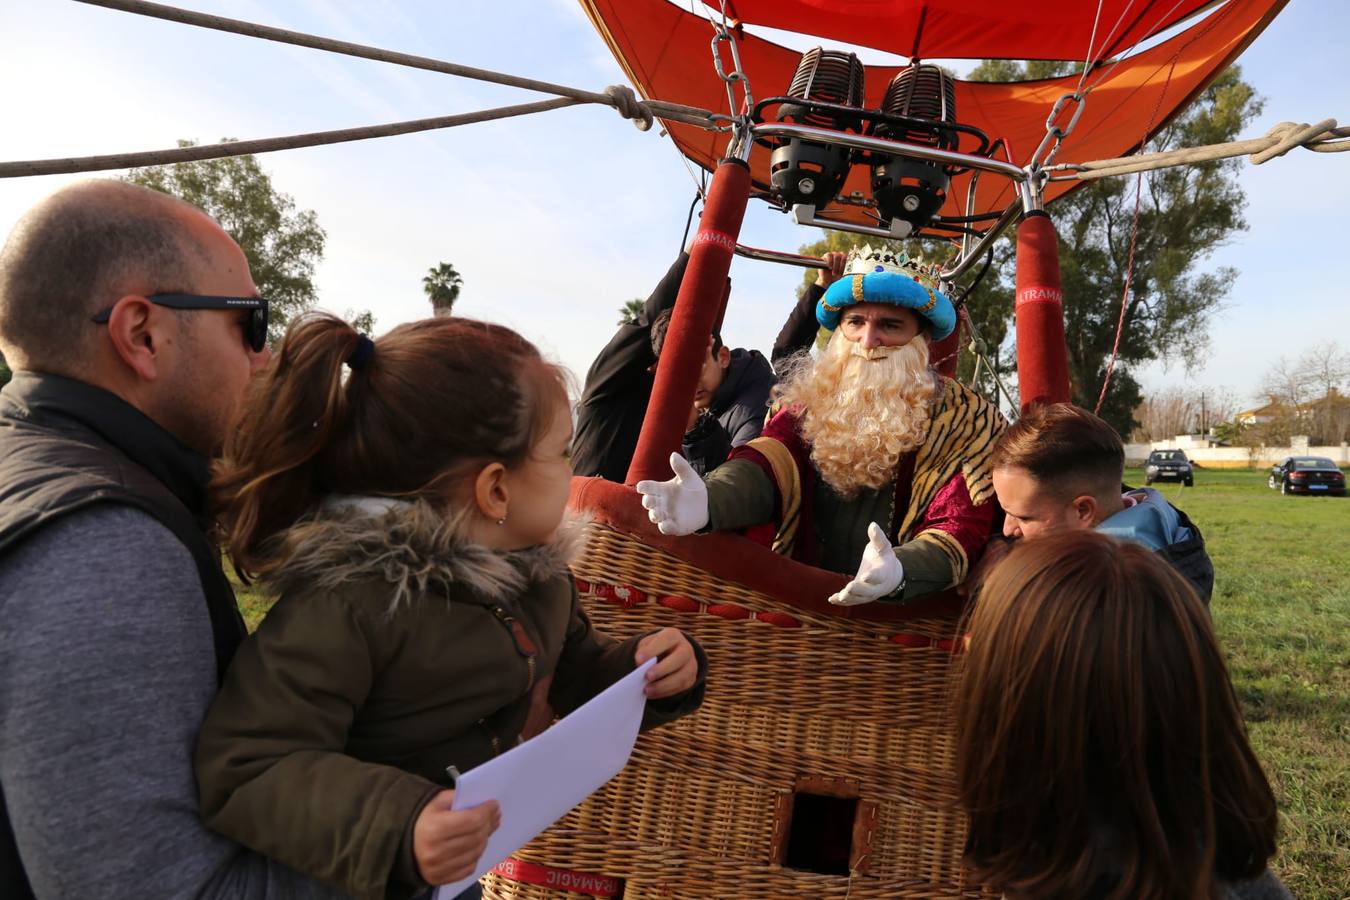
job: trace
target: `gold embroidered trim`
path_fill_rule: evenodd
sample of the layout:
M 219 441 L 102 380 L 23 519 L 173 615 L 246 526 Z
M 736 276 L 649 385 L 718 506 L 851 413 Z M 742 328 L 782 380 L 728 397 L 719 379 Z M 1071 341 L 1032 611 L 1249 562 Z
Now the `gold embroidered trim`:
M 795 544 L 801 509 L 801 492 L 800 472 L 790 451 L 779 441 L 770 437 L 759 437 L 748 442 L 747 446 L 761 453 L 768 461 L 773 472 L 781 500 L 780 524 L 771 548 L 776 554 L 790 555 Z
M 935 401 L 926 440 L 918 450 L 910 502 L 896 535 L 897 545 L 910 540 L 928 505 L 941 487 L 959 470 L 963 473 L 971 502 L 978 507 L 993 497 L 990 459 L 994 442 L 1006 424 L 996 408 L 953 379 L 943 379 L 943 391 Z
M 965 580 L 968 570 L 968 559 L 964 549 L 956 538 L 946 532 L 934 529 L 922 531 L 914 538 L 914 542 L 924 542 L 934 544 L 940 548 L 951 564 L 952 568 L 952 580 L 948 586 L 953 586 L 961 583 Z
M 937 297 L 934 290 L 926 285 L 922 285 L 928 293 L 930 299 L 928 303 L 921 307 L 915 309 L 915 311 L 922 314 L 931 311 L 935 306 L 937 302 Z

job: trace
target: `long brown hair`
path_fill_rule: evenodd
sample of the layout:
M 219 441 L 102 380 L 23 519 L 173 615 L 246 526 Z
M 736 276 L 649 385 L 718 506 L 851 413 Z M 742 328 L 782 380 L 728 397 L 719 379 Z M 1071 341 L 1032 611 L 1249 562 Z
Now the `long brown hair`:
M 980 880 L 1017 897 L 1196 900 L 1216 895 L 1217 881 L 1259 876 L 1275 849 L 1277 812 L 1270 786 L 1248 743 L 1237 701 L 1207 611 L 1186 580 L 1146 548 L 1085 530 L 1024 543 L 994 570 L 982 590 L 970 623 L 970 646 L 957 696 L 957 773 L 961 802 L 970 819 L 966 861 Z
M 242 578 L 266 575 L 282 562 L 269 554 L 269 539 L 286 530 L 328 494 L 366 494 L 425 500 L 443 506 L 455 481 L 476 466 L 498 460 L 511 469 L 524 462 L 537 439 L 550 427 L 566 396 L 565 373 L 542 358 L 534 345 L 507 327 L 458 317 L 428 319 L 398 326 L 354 358 L 363 337 L 336 316 L 308 315 L 293 322 L 273 359 L 252 385 L 239 428 L 229 438 L 212 484 L 213 505 L 229 552 Z

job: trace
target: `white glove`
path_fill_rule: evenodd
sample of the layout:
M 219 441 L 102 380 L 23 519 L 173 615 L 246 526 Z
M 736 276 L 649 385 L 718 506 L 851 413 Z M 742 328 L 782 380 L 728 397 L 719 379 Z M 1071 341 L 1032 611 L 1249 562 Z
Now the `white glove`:
M 707 490 L 703 481 L 686 460 L 678 453 L 672 453 L 669 461 L 675 477 L 667 481 L 644 480 L 637 483 L 636 490 L 642 495 L 642 505 L 647 509 L 650 521 L 656 524 L 661 533 L 669 535 L 688 535 L 700 530 L 709 523 Z
M 904 584 L 904 570 L 889 541 L 881 527 L 873 521 L 868 528 L 869 542 L 863 553 L 857 574 L 843 589 L 829 598 L 831 605 L 850 606 L 872 602 L 892 593 Z

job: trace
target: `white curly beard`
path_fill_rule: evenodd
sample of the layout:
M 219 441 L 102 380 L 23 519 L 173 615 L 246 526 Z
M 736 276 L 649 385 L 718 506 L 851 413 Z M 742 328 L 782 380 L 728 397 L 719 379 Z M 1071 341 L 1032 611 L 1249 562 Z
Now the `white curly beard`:
M 904 346 L 866 349 L 836 331 L 824 351 L 814 358 L 807 352 L 791 362 L 788 372 L 775 390 L 775 399 L 785 407 L 802 406 L 801 433 L 810 446 L 811 459 L 827 484 L 844 497 L 851 497 L 861 489 L 878 489 L 892 480 L 900 456 L 922 444 L 929 427 L 930 408 L 940 382 L 930 367 L 927 340 L 920 334 Z

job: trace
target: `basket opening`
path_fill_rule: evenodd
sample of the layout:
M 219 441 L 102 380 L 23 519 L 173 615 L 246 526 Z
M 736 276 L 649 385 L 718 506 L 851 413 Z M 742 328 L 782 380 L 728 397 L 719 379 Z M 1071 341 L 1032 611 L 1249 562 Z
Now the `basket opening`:
M 848 875 L 853 852 L 854 825 L 859 801 L 857 797 L 842 797 L 798 791 L 794 796 L 786 850 L 783 865 L 788 868 L 828 875 Z

